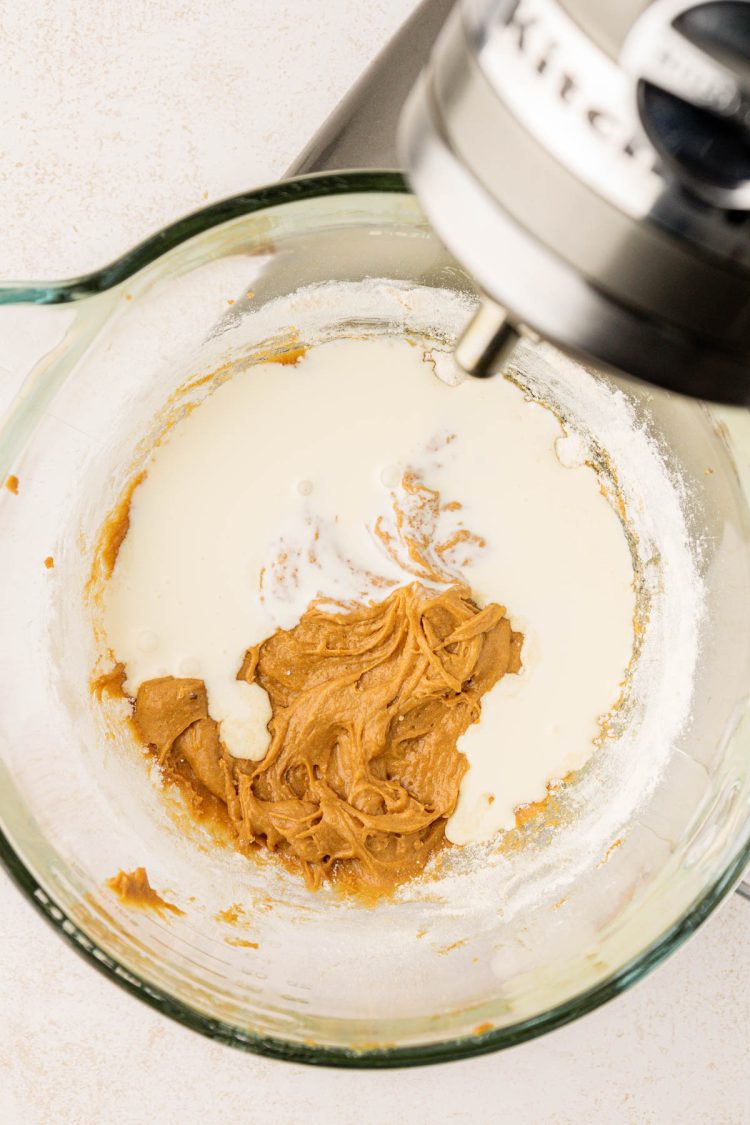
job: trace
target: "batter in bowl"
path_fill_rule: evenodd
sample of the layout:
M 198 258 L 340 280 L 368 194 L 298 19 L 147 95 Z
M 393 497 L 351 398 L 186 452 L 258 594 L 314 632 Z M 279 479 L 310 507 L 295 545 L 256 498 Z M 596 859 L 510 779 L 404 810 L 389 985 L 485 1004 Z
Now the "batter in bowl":
M 199 800 L 209 797 L 225 806 L 239 847 L 264 846 L 300 868 L 313 887 L 324 878 L 381 893 L 419 872 L 444 839 L 462 845 L 514 826 L 517 809 L 544 798 L 549 784 L 583 765 L 605 734 L 607 717 L 620 702 L 634 645 L 633 569 L 621 513 L 592 466 L 571 456 L 560 420 L 504 379 L 453 385 L 448 357 L 401 338 L 339 339 L 293 355 L 294 363 L 264 362 L 235 373 L 162 437 L 103 532 L 97 563 L 107 640 L 134 708 L 135 729 L 168 771 L 177 772 Z

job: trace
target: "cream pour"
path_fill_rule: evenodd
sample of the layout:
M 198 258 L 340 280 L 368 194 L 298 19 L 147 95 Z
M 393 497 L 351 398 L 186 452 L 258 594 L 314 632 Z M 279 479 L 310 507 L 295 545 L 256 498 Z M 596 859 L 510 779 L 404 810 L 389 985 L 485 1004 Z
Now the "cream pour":
M 463 845 L 513 826 L 516 807 L 544 797 L 548 782 L 582 766 L 594 750 L 600 722 L 618 700 L 632 651 L 634 598 L 631 557 L 623 526 L 604 495 L 595 471 L 567 450 L 562 426 L 551 410 L 527 400 L 515 384 L 500 378 L 451 386 L 436 376 L 433 357 L 399 338 L 341 339 L 313 347 L 295 366 L 264 363 L 236 373 L 180 422 L 153 451 L 131 505 L 130 526 L 105 594 L 105 623 L 109 644 L 127 669 L 127 690 L 134 694 L 144 680 L 163 674 L 200 676 L 206 681 L 210 710 L 231 753 L 259 760 L 268 747 L 269 702 L 262 689 L 235 680 L 246 649 L 280 628 L 291 628 L 313 599 L 380 600 L 396 585 L 415 580 L 413 572 L 386 555 L 374 531 L 377 519 L 392 520 L 394 499 L 404 502 L 403 475 L 408 469 L 461 508 L 441 512 L 437 533 L 442 541 L 464 528 L 481 536 L 487 545 L 464 544 L 447 559 L 482 604 L 491 600 L 506 605 L 514 628 L 525 633 L 522 675 L 505 677 L 483 700 L 481 721 L 468 729 L 459 746 L 470 762 L 446 835 Z

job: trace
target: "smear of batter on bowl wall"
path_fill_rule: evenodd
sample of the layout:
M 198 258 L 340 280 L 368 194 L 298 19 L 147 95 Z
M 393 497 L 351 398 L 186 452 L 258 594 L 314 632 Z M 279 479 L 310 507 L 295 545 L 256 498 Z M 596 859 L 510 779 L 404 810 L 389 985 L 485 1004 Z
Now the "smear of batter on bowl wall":
M 504 378 L 449 386 L 435 374 L 446 358 L 397 338 L 340 339 L 295 355 L 295 363 L 263 362 L 236 372 L 164 435 L 130 485 L 101 535 L 97 561 L 103 622 L 119 670 L 109 679 L 134 701 L 134 727 L 170 775 L 224 811 L 242 851 L 262 845 L 302 872 L 312 888 L 325 879 L 377 895 L 414 876 L 445 841 L 462 845 L 514 826 L 517 809 L 544 798 L 549 783 L 580 767 L 593 752 L 602 721 L 621 694 L 633 646 L 633 571 L 624 528 L 589 464 L 562 464 L 554 445 L 565 435 L 558 419 Z
M 145 867 L 139 867 L 131 872 L 126 872 L 121 870 L 107 881 L 108 888 L 126 905 L 153 911 L 158 914 L 162 914 L 166 912 L 177 915 L 185 914 L 182 910 L 172 903 L 164 899 L 152 886 L 149 880 Z

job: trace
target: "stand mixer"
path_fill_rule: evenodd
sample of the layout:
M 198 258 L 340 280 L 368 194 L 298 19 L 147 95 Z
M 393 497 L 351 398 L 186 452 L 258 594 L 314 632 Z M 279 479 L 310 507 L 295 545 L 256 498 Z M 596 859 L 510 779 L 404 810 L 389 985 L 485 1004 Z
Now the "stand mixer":
M 472 0 L 425 0 L 282 180 L 215 203 L 155 233 L 101 270 L 71 280 L 0 285 L 0 313 L 20 315 L 26 350 L 40 353 L 0 428 L 1 533 L 0 862 L 36 909 L 101 972 L 169 1017 L 242 1050 L 320 1065 L 391 1067 L 459 1058 L 515 1044 L 579 1016 L 633 984 L 682 943 L 738 883 L 750 856 L 750 412 L 711 406 L 643 382 L 739 404 L 750 404 L 746 363 L 746 81 L 744 25 L 748 3 L 669 4 Z M 91 605 L 92 544 L 167 419 L 185 416 L 231 376 L 295 349 L 341 337 L 419 340 L 450 354 L 475 376 L 502 370 L 555 412 L 617 475 L 625 510 L 640 521 L 632 538 L 650 614 L 636 660 L 638 709 L 617 752 L 600 754 L 560 795 L 552 823 L 528 827 L 528 836 L 460 852 L 439 881 L 372 910 L 310 894 L 279 869 L 185 839 L 119 716 L 92 704 L 91 676 L 101 649 Z M 108 879 L 147 864 L 154 889 L 164 888 L 179 913 L 136 912 L 113 896 Z M 227 905 L 246 902 L 250 942 L 227 935 Z M 538 588 L 563 601 L 556 551 L 539 551 L 549 568 Z M 259 411 L 244 435 L 251 442 L 255 425 L 284 439 L 284 419 Z M 591 372 L 547 344 L 522 339 L 537 334 L 592 362 Z M 523 498 L 524 474 L 508 471 L 498 481 Z M 575 449 L 556 449 L 565 468 L 580 468 Z M 462 389 L 491 398 L 501 381 Z M 554 506 L 545 491 L 528 523 Z M 599 365 L 612 365 L 634 379 L 609 378 Z M 418 200 L 395 170 L 406 167 Z
M 458 0 L 425 0 L 294 164 L 290 175 L 335 168 L 404 167 L 426 215 L 447 247 L 475 278 L 486 296 L 456 347 L 456 359 L 467 372 L 480 377 L 501 369 L 521 334 L 541 335 L 576 355 L 672 390 L 725 403 L 750 404 L 750 4 L 745 0 L 714 0 L 697 4 L 679 0 L 617 0 Z

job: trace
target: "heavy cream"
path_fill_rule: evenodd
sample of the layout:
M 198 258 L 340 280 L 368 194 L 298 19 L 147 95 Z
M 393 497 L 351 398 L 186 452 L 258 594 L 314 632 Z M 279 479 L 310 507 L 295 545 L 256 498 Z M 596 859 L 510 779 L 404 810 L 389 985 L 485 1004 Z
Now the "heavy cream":
M 632 652 L 634 601 L 632 563 L 622 523 L 601 490 L 597 474 L 574 454 L 557 418 L 503 378 L 449 385 L 436 375 L 446 361 L 400 339 L 341 339 L 314 347 L 294 366 L 267 362 L 237 372 L 171 430 L 153 451 L 131 504 L 130 527 L 105 593 L 105 625 L 111 649 L 126 666 L 129 692 L 156 675 L 200 676 L 207 685 L 210 713 L 221 725 L 222 739 L 234 755 L 260 759 L 267 749 L 270 708 L 263 690 L 235 679 L 246 649 L 281 628 L 291 628 L 314 599 L 349 601 L 384 598 L 395 586 L 420 578 L 400 536 L 395 509 L 407 510 L 414 497 L 404 485 L 411 478 L 441 495 L 431 534 L 436 543 L 455 544 L 439 556 L 445 570 L 470 586 L 478 601 L 505 604 L 514 628 L 524 633 L 523 673 L 506 677 L 483 699 L 481 720 L 468 729 L 459 746 L 470 762 L 447 833 L 455 844 L 479 840 L 513 824 L 516 807 L 544 797 L 548 782 L 582 766 L 593 751 L 601 720 L 617 701 Z

